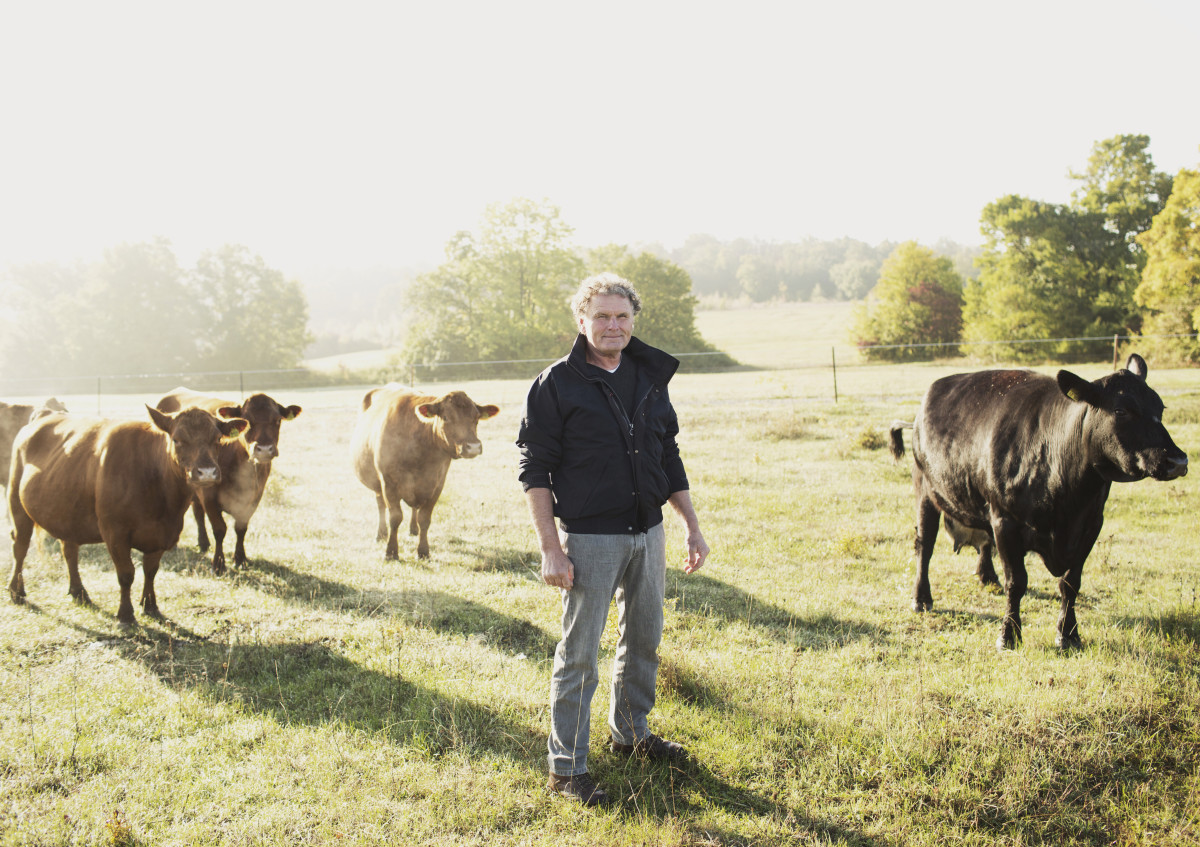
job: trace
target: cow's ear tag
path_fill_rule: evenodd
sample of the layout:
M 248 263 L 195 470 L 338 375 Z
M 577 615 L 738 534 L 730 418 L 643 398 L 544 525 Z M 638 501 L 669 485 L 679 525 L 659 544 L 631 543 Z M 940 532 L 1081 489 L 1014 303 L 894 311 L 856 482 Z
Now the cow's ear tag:
M 1066 392 L 1066 396 L 1070 399 L 1077 402 L 1083 402 L 1083 398 L 1077 388 L 1071 388 Z

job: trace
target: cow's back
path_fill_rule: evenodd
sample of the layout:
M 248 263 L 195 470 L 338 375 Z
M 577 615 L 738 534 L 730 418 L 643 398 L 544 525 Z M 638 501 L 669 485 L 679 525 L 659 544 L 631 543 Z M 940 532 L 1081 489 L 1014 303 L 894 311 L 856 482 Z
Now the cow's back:
M 173 414 L 187 408 L 200 408 L 219 418 L 219 410 L 223 407 L 234 405 L 225 399 L 203 394 L 184 387 L 179 387 L 163 396 L 156 405 L 159 410 L 168 413 Z
M 174 545 L 182 528 L 183 511 L 190 494 L 187 483 L 168 458 L 164 434 L 150 423 L 52 414 L 36 420 L 23 431 L 14 452 L 13 481 L 19 480 L 18 490 L 10 493 L 38 525 L 57 538 L 81 544 L 102 543 L 101 526 L 127 528 L 133 548 L 142 549 L 164 549 Z
M 395 384 L 369 390 L 365 395 L 351 441 L 351 450 L 357 475 L 364 485 L 378 492 L 384 475 L 406 490 L 434 482 L 440 487 L 450 463 L 450 456 L 441 448 L 433 434 L 431 425 L 419 417 L 416 409 L 423 403 L 435 401 L 435 397 L 417 394 Z
M 1028 508 L 1030 492 L 1051 490 L 1051 456 L 1058 473 L 1071 466 L 1075 453 L 1070 432 L 1082 410 L 1063 397 L 1054 379 L 1028 370 L 992 370 L 948 376 L 934 382 L 927 391 L 914 424 L 912 452 L 918 473 L 940 507 L 959 521 L 977 527 L 989 521 L 994 509 Z
M 31 423 L 23 430 L 14 446 L 10 498 L 14 510 L 19 503 L 32 519 L 54 537 L 84 544 L 101 542 L 96 513 L 96 492 L 101 452 L 107 430 L 113 422 L 97 418 L 49 414 Z

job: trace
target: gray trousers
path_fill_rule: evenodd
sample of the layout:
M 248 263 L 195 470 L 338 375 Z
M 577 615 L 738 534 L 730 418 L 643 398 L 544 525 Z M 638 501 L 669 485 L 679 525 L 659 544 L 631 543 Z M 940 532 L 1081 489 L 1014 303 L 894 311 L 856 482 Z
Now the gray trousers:
M 586 772 L 590 729 L 590 704 L 598 682 L 598 652 L 610 605 L 616 597 L 618 613 L 618 641 L 613 665 L 609 728 L 615 741 L 633 745 L 649 734 L 647 716 L 654 704 L 659 645 L 662 637 L 666 563 L 664 530 L 661 523 L 644 534 L 628 535 L 563 534 L 564 549 L 574 566 L 573 588 L 563 591 L 562 639 L 556 649 L 550 689 L 551 727 L 548 743 L 549 771 L 564 777 Z

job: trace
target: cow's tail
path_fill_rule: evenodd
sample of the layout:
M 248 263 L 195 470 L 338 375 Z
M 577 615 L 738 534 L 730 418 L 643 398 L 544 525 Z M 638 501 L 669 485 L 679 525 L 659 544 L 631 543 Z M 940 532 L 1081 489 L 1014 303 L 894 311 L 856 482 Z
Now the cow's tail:
M 895 420 L 891 425 L 890 430 L 890 448 L 893 458 L 897 461 L 905 456 L 905 450 L 902 431 L 906 428 L 912 428 L 914 424 L 910 421 Z

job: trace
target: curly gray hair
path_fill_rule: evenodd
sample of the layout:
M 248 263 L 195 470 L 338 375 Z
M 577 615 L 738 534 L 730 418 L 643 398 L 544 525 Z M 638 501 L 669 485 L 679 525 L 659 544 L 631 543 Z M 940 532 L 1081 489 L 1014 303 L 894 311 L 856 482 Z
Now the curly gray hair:
M 589 277 L 583 280 L 570 302 L 572 313 L 577 319 L 586 317 L 589 304 L 594 297 L 601 295 L 617 295 L 626 297 L 631 303 L 634 317 L 641 311 L 641 299 L 632 283 L 612 272 L 604 272 Z

